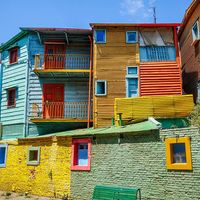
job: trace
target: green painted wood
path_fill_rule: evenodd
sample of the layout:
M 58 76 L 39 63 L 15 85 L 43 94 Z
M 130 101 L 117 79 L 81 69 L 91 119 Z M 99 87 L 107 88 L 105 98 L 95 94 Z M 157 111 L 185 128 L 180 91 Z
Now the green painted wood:
M 115 187 L 107 186 L 97 185 L 94 190 L 92 200 L 134 200 L 141 199 L 140 191 L 139 189 L 131 188 L 127 188 Z

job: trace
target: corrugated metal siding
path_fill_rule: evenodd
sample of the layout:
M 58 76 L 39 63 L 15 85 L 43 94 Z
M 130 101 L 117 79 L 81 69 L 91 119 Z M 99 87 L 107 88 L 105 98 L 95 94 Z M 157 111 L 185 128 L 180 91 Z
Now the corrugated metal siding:
M 28 56 L 27 55 L 27 37 L 25 37 L 17 42 L 17 43 L 19 47 L 19 51 L 18 64 L 9 65 L 9 52 L 5 50 L 2 54 L 2 65 L 3 69 L 2 86 L 2 95 L 1 114 L 1 121 L 3 125 L 16 124 L 24 123 L 25 101 L 26 96 L 25 94 L 26 82 L 26 78 L 27 60 Z M 17 107 L 8 109 L 7 106 L 7 89 L 13 87 L 17 88 L 16 106 Z M 17 133 L 17 130 L 14 131 Z
M 134 98 L 116 98 L 115 101 L 115 119 L 117 123 L 118 121 L 118 113 L 122 113 L 122 118 L 124 121 L 128 121 L 136 119 L 147 119 L 148 117 L 163 118 L 173 118 L 188 117 L 191 112 L 193 111 L 194 107 L 193 99 L 192 95 L 167 95 L 163 96 L 149 96 Z
M 182 94 L 181 77 L 179 65 L 175 62 L 153 62 L 149 63 L 141 63 L 140 66 L 140 96 L 161 95 L 175 95 Z

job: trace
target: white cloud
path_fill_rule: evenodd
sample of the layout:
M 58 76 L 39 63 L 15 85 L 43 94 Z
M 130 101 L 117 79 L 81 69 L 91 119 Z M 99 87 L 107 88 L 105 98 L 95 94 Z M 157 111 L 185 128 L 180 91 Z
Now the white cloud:
M 150 18 L 153 14 L 152 6 L 153 7 L 155 6 L 156 0 L 121 0 L 121 8 L 120 13 L 123 15 L 129 15 L 130 17 L 134 17 L 138 19 L 139 20 L 145 19 L 146 18 Z

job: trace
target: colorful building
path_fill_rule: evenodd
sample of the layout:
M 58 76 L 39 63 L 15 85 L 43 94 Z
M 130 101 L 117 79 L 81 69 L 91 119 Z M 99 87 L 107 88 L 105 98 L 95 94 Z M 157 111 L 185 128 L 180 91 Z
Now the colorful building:
M 200 15 L 200 1 L 198 0 L 193 0 L 191 4 L 187 10 L 183 19 L 182 25 L 180 29 L 178 34 L 180 47 L 182 64 L 182 68 L 183 86 L 184 92 L 188 94 L 193 94 L 194 98 L 194 102 L 197 102 L 197 98 L 200 99 L 200 45 L 200 19 L 199 21 Z
M 91 81 L 91 58 L 92 34 L 91 30 L 77 29 L 71 29 L 21 28 L 21 32 L 6 43 L 2 45 L 0 49 L 2 57 L 2 82 L 1 87 L 2 91 L 1 96 L 1 111 L 2 139 L 25 137 L 32 135 L 41 135 L 58 131 L 82 128 L 89 126 L 92 121 L 92 104 L 91 100 L 92 94 L 89 84 Z

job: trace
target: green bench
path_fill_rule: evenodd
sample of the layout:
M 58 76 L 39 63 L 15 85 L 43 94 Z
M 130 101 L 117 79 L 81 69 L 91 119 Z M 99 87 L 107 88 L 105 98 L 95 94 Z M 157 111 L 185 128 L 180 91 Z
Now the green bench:
M 141 193 L 140 189 L 128 188 L 114 187 L 108 186 L 104 186 L 96 185 L 94 189 L 92 200 L 141 200 Z

